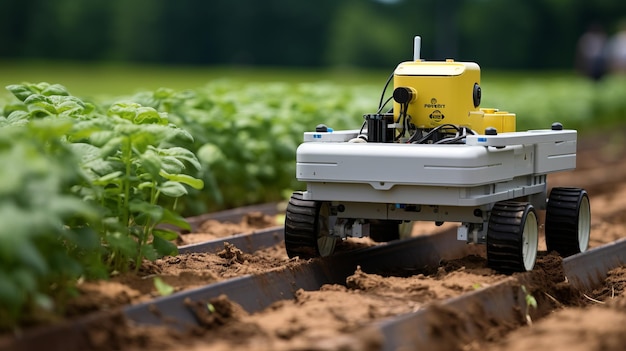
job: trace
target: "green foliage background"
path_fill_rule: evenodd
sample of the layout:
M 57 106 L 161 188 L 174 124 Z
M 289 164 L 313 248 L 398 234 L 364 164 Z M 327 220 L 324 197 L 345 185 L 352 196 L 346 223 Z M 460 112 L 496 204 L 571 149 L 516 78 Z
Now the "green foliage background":
M 305 67 L 337 66 L 386 67 L 398 63 L 398 57 L 412 58 L 411 38 L 415 35 L 422 35 L 424 57 L 430 59 L 454 58 L 479 62 L 486 68 L 526 69 L 571 68 L 577 40 L 592 22 L 602 23 L 608 33 L 613 33 L 626 13 L 626 2 L 619 0 L 400 0 L 393 1 L 343 0 L 293 1 L 289 0 L 210 0 L 90 0 L 3 0 L 0 5 L 0 59 L 34 59 L 90 61 L 145 62 L 167 64 L 220 65 L 224 64 Z

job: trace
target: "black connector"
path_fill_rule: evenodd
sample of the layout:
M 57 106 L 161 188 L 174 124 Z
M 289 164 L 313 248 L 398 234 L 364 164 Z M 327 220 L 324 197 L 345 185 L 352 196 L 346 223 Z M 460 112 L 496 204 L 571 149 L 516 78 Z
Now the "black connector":
M 482 91 L 480 85 L 477 83 L 474 84 L 473 93 L 473 101 L 474 107 L 478 107 L 480 105 L 482 96 Z
M 407 87 L 399 87 L 395 89 L 394 88 L 393 97 L 394 101 L 400 104 L 405 104 L 411 101 L 414 97 L 414 93 L 412 89 Z
M 320 124 L 316 126 L 316 130 L 314 131 L 319 132 L 326 132 L 328 131 L 328 127 L 324 124 Z

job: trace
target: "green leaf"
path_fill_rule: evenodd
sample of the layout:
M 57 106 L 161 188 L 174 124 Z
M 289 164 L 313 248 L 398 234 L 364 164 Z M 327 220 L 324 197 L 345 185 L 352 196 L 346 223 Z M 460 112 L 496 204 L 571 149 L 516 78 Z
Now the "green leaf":
M 183 217 L 177 213 L 174 212 L 167 209 L 164 209 L 163 217 L 160 222 L 160 223 L 169 224 L 176 226 L 182 229 L 191 230 L 191 227 L 187 220 Z
M 96 107 L 93 103 L 87 102 L 83 102 L 84 106 L 84 108 L 83 113 L 87 114 L 91 114 L 96 108 Z
M 105 234 L 105 241 L 109 247 L 109 249 L 112 253 L 118 251 L 123 255 L 127 257 L 134 257 L 134 254 L 136 254 L 138 247 L 138 243 L 125 233 L 117 232 L 110 232 Z M 116 219 L 115 224 L 119 224 L 119 220 Z
M 34 93 L 33 91 L 29 89 L 27 85 L 21 84 L 17 84 L 13 85 L 9 85 L 5 87 L 9 91 L 17 98 L 21 101 L 24 102 L 28 97 Z
M 177 198 L 187 194 L 187 189 L 180 183 L 173 181 L 167 181 L 158 186 L 158 190 L 163 194 L 170 197 Z
M 137 113 L 137 109 L 142 106 L 136 103 L 130 102 L 117 102 L 112 105 L 107 112 L 107 115 L 112 116 L 117 116 L 123 119 L 131 121 L 134 119 Z
M 140 251 L 140 256 L 145 258 L 151 261 L 153 261 L 159 257 L 161 257 L 165 255 L 160 255 L 158 250 L 154 247 L 154 243 L 153 245 L 145 245 L 141 246 Z
M 182 183 L 191 186 L 192 188 L 200 190 L 204 187 L 204 182 L 201 180 L 185 174 L 171 174 L 161 171 L 160 175 L 167 179 L 171 181 Z
M 158 176 L 161 169 L 161 161 L 156 153 L 155 153 L 150 150 L 148 150 L 140 156 L 141 165 L 154 179 Z
M 182 172 L 185 168 L 185 167 L 184 163 L 179 160 L 175 157 L 171 156 L 166 156 L 162 157 L 162 168 L 164 172 L 169 173 L 173 173 L 173 174 Z
M 155 186 L 155 183 L 151 181 L 146 181 L 141 183 L 136 187 L 141 190 L 145 189 L 152 188 Z
M 100 185 L 105 185 L 111 183 L 112 180 L 115 180 L 120 178 L 125 174 L 121 171 L 117 171 L 110 173 L 103 176 L 97 179 L 92 183 Z
M 126 137 L 132 143 L 132 147 L 140 153 L 145 152 L 149 146 L 157 144 L 162 137 L 162 131 L 155 130 L 155 128 L 149 128 L 153 125 L 142 126 L 128 125 L 118 125 L 115 127 L 115 131 Z
M 94 228 L 86 227 L 77 227 L 79 228 L 74 228 L 69 231 L 68 236 L 71 236 L 73 242 L 78 248 L 92 250 L 95 252 L 99 252 L 101 248 L 98 234 Z
M 121 146 L 121 145 L 124 141 L 125 137 L 119 136 L 111 139 L 107 141 L 105 145 L 101 147 L 100 152 L 100 156 L 104 158 L 104 157 L 114 155 L 116 152 L 120 150 Z M 97 145 L 99 144 L 93 143 Z
M 61 103 L 56 106 L 56 110 L 60 115 L 65 116 L 71 116 L 80 115 L 83 111 L 83 106 L 75 101 L 69 100 L 68 100 Z
M 158 205 L 151 204 L 148 202 L 137 199 L 133 199 L 129 204 L 129 207 L 132 212 L 136 212 L 145 215 L 149 216 L 156 223 L 160 222 L 164 212 L 162 207 Z
M 533 295 L 526 295 L 526 297 L 525 297 L 527 305 L 533 307 L 533 308 L 537 308 L 537 302 Z
M 87 125 L 91 122 L 82 122 L 78 125 L 81 129 L 83 128 L 87 129 L 89 134 L 89 142 L 96 146 L 102 146 L 108 143 L 113 138 L 119 137 L 118 144 L 120 139 L 121 141 L 121 137 L 117 136 L 113 131 L 105 130 L 99 130 L 103 128 L 93 121 L 94 127 Z
M 28 120 L 29 116 L 30 116 L 28 112 L 19 110 L 17 110 L 10 113 L 7 118 L 7 121 L 9 125 L 15 125 L 20 124 L 21 120 L 22 121 L 27 124 Z
M 195 168 L 199 170 L 201 166 L 195 154 L 191 151 L 182 147 L 169 147 L 171 148 L 159 150 L 160 152 L 169 156 L 173 156 L 177 159 L 186 161 L 192 165 Z
M 108 161 L 98 158 L 89 161 L 83 164 L 83 167 L 92 171 L 96 175 L 101 176 L 99 175 L 104 175 L 112 173 L 122 168 L 120 163 L 113 160 L 112 161 Z M 119 171 L 123 174 L 125 172 Z
M 100 149 L 97 147 L 87 143 L 72 143 L 67 146 L 80 158 L 82 164 L 84 164 L 96 159 L 100 156 Z
M 59 195 L 52 201 L 50 201 L 51 204 L 50 213 L 65 219 L 74 217 L 79 217 L 93 221 L 98 220 L 99 215 L 95 208 L 73 196 L 63 196 Z
M 162 117 L 154 108 L 150 107 L 141 107 L 136 110 L 136 115 L 133 120 L 134 123 L 139 124 L 166 124 L 168 123 L 167 119 Z
M 154 98 L 160 100 L 162 100 L 170 97 L 174 94 L 174 90 L 167 88 L 159 87 L 154 93 Z
M 41 120 L 34 120 L 28 125 L 30 133 L 36 135 L 40 138 L 46 139 L 45 143 L 50 143 L 51 141 L 56 140 L 70 132 L 72 128 L 74 123 L 72 120 L 64 119 L 45 119 Z
M 63 86 L 59 84 L 52 84 L 44 89 L 41 93 L 41 94 L 46 96 L 57 95 L 66 96 L 70 95 L 66 88 Z
M 210 143 L 205 144 L 198 150 L 197 154 L 202 163 L 209 165 L 209 166 L 225 160 L 226 158 L 219 147 L 217 145 Z
M 187 130 L 179 128 L 170 128 L 172 132 L 172 137 L 179 139 L 183 142 L 189 142 L 193 143 L 194 142 L 194 138 Z
M 26 98 L 24 102 L 27 106 L 28 111 L 32 113 L 41 112 L 48 114 L 52 114 L 56 115 L 57 111 L 50 98 L 40 94 L 33 94 Z
M 177 232 L 171 230 L 163 229 L 153 229 L 152 234 L 156 237 L 162 238 L 162 239 L 170 241 L 177 239 L 179 235 Z
M 154 236 L 152 244 L 155 250 L 159 257 L 167 256 L 169 255 L 173 256 L 178 254 L 178 249 L 176 245 L 170 241 L 164 239 L 157 236 Z
M 160 296 L 167 296 L 171 295 L 174 291 L 176 289 L 170 285 L 164 282 L 159 276 L 153 278 L 154 285 L 156 289 Z

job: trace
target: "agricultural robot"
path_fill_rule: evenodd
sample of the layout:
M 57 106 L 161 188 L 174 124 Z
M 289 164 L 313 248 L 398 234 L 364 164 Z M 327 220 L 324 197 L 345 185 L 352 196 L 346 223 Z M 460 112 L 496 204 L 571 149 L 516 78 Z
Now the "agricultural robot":
M 352 237 L 370 236 L 375 241 L 384 242 L 399 239 L 402 225 L 413 221 L 458 222 L 457 239 L 486 245 L 487 265 L 506 273 L 532 270 L 537 258 L 539 229 L 537 210 L 545 210 L 545 236 L 547 249 L 566 256 L 585 251 L 588 246 L 590 230 L 590 206 L 588 194 L 583 188 L 553 187 L 548 197 L 546 180 L 549 173 L 570 170 L 576 167 L 577 131 L 564 129 L 560 123 L 552 123 L 549 129 L 516 131 L 516 114 L 492 108 L 481 108 L 480 67 L 472 62 L 420 60 L 420 37 L 415 37 L 414 60 L 398 64 L 383 90 L 378 111 L 365 115 L 361 129 L 336 131 L 322 124 L 313 131 L 304 133 L 304 141 L 297 149 L 296 178 L 306 184 L 306 191 L 293 192 L 286 211 L 285 244 L 289 257 L 309 258 L 332 255 L 337 241 Z M 393 78 L 393 95 L 383 104 L 384 92 Z M 384 107 L 393 98 L 393 107 Z

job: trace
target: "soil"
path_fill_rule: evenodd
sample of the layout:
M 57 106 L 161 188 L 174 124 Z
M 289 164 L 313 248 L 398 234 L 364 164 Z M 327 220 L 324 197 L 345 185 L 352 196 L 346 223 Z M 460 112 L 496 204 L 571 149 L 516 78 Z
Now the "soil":
M 335 350 L 378 350 L 382 337 L 367 327 L 370 322 L 419 309 L 428 304 L 478 289 L 508 278 L 486 267 L 484 255 L 478 254 L 443 263 L 435 273 L 405 276 L 379 275 L 365 272 L 358 268 L 346 281 L 345 285 L 325 285 L 318 291 L 298 291 L 295 300 L 279 301 L 261 312 L 250 314 L 224 296 L 210 301 L 215 313 L 206 316 L 206 308 L 197 310 L 201 326 L 183 335 L 169 330 L 126 325 L 125 321 L 98 326 L 91 339 L 93 349 L 154 350 Z M 492 326 L 486 331 L 484 340 L 468 341 L 453 328 L 447 329 L 448 312 L 442 310 L 440 323 L 449 338 L 441 349 L 466 350 L 523 350 L 544 348 L 554 350 L 622 350 L 626 340 L 623 326 L 626 322 L 626 267 L 612 270 L 604 286 L 580 299 L 567 297 L 582 295 L 552 293 L 562 281 L 557 256 L 542 251 L 536 265 L 552 278 L 538 294 L 551 296 L 561 308 L 523 328 Z M 248 254 L 229 244 L 225 244 L 224 250 L 217 253 L 196 253 L 164 258 L 142 266 L 139 275 L 133 272 L 114 276 L 108 281 L 82 283 L 79 288 L 83 293 L 70 304 L 68 316 L 75 316 L 98 310 L 113 310 L 126 304 L 144 301 L 158 296 L 153 279 L 158 277 L 178 291 L 208 284 L 246 274 L 253 274 L 300 264 L 297 259 L 289 259 L 281 245 Z M 608 138 L 592 136 L 579 137 L 578 165 L 575 171 L 549 175 L 549 186 L 573 186 L 586 188 L 591 199 L 592 219 L 591 248 L 626 237 L 626 153 L 623 130 L 618 130 Z M 205 222 L 197 232 L 182 235 L 179 244 L 183 245 L 274 226 L 282 219 L 252 212 L 239 223 Z M 439 228 L 429 223 L 420 223 L 414 226 L 412 235 L 423 235 L 449 228 L 449 223 Z M 356 245 L 375 245 L 367 239 L 359 239 Z M 540 242 L 540 250 L 545 250 L 545 244 Z

